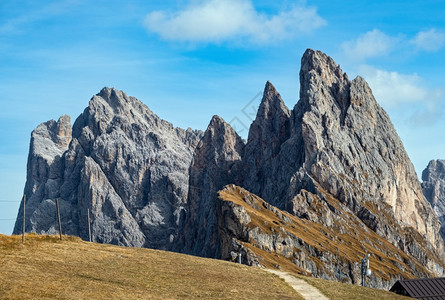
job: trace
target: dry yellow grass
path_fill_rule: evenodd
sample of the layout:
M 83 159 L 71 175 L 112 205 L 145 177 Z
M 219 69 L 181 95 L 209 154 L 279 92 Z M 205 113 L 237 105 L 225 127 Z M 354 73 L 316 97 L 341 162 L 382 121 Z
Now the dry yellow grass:
M 84 242 L 74 237 L 64 237 L 64 241 L 59 241 L 56 236 L 47 236 L 27 235 L 25 244 L 21 245 L 21 236 L 0 236 L 0 299 L 46 299 L 50 298 L 63 299 L 303 299 L 292 288 L 279 278 L 260 269 L 217 260 L 200 258 L 176 253 L 146 249 L 129 248 Z
M 337 227 L 344 227 L 344 233 L 336 232 L 334 228 L 326 227 L 321 224 L 296 217 L 287 212 L 276 209 L 281 214 L 290 219 L 292 223 L 286 223 L 281 220 L 276 213 L 265 207 L 272 207 L 259 197 L 239 187 L 234 186 L 229 190 L 225 189 L 218 192 L 221 200 L 232 202 L 243 207 L 251 217 L 251 221 L 248 226 L 252 229 L 256 227 L 263 233 L 270 234 L 274 231 L 284 235 L 284 231 L 292 234 L 319 251 L 337 254 L 339 261 L 360 262 L 365 253 L 371 254 L 370 263 L 370 269 L 384 279 L 388 280 L 390 275 L 406 278 L 415 278 L 410 269 L 414 268 L 429 275 L 428 270 L 417 260 L 412 258 L 386 240 L 370 230 L 365 229 L 357 217 L 343 210 L 338 200 L 332 197 L 327 198 L 328 203 L 336 208 L 345 221 Z M 275 268 L 278 264 L 283 270 L 309 276 L 304 270 L 300 270 L 288 259 L 276 253 L 271 254 L 258 248 L 253 240 L 243 245 L 248 248 L 258 256 L 261 264 L 267 267 Z M 323 265 L 314 255 L 309 258 L 316 263 L 322 269 Z M 406 265 L 409 260 L 412 265 Z M 316 203 L 317 196 L 313 195 Z M 247 197 L 250 203 L 245 202 Z
M 10 236 L 0 235 L 0 299 L 180 299 L 304 299 L 282 280 L 275 276 L 258 268 L 244 266 L 219 260 L 207 259 L 175 253 L 148 249 L 129 248 L 85 242 L 76 237 L 65 236 L 63 241 L 58 240 L 58 236 L 40 236 L 31 234 L 26 236 L 26 243 L 22 245 L 20 236 Z M 293 275 L 305 280 L 333 300 L 342 299 L 409 299 L 385 291 L 344 284 L 298 275 Z

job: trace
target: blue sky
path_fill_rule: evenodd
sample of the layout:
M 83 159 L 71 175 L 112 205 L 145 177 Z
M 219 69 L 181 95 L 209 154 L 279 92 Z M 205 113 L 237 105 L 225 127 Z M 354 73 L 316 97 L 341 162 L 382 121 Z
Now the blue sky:
M 378 101 L 389 114 L 419 175 L 430 159 L 445 158 L 444 119 L 445 97 L 445 5 L 443 1 L 254 1 L 250 0 L 96 1 L 77 0 L 43 1 L 0 0 L 0 152 L 0 232 L 10 235 L 24 186 L 30 133 L 40 123 L 67 113 L 74 120 L 88 104 L 89 99 L 104 86 L 112 86 L 140 99 L 161 117 L 177 126 L 205 129 L 213 114 L 219 114 L 245 136 L 255 108 L 261 100 L 258 96 L 268 79 L 274 84 L 290 109 L 298 100 L 299 86 L 298 77 L 301 56 L 306 48 L 322 50 L 336 60 L 351 79 L 360 74 L 368 81 Z

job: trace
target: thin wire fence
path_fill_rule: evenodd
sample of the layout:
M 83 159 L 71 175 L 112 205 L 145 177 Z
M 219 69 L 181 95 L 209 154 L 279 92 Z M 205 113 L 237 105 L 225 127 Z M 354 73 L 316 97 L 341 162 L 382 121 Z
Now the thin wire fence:
M 8 200 L 0 199 L 0 203 L 21 203 L 21 201 L 13 200 Z M 15 218 L 0 218 L 0 221 L 14 221 L 17 219 Z

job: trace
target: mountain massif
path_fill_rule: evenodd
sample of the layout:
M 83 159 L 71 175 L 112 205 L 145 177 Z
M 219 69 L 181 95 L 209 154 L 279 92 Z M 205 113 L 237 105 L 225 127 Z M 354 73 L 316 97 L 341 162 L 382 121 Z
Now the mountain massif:
M 55 233 L 57 229 L 55 200 L 59 200 L 64 233 L 88 239 L 88 211 L 90 211 L 93 240 L 97 242 L 174 251 L 201 256 L 234 260 L 240 252 L 243 263 L 293 270 L 319 277 L 354 283 L 360 283 L 360 260 L 366 253 L 370 254 L 370 267 L 373 272 L 368 280 L 376 287 L 389 287 L 396 279 L 444 275 L 444 242 L 440 234 L 440 223 L 434 211 L 443 219 L 445 206 L 435 205 L 444 194 L 443 162 L 430 167 L 423 174 L 425 183 L 421 186 L 411 162 L 386 112 L 378 105 L 367 83 L 360 76 L 351 81 L 333 59 L 321 52 L 308 49 L 302 57 L 300 75 L 300 98 L 292 110 L 288 109 L 273 85 L 267 81 L 259 109 L 245 142 L 220 116 L 214 116 L 205 131 L 178 128 L 158 117 L 137 99 L 113 88 L 105 88 L 91 99 L 88 106 L 71 127 L 68 115 L 42 124 L 32 131 L 25 191 L 27 199 L 26 232 Z M 13 233 L 21 232 L 22 214 L 20 210 Z

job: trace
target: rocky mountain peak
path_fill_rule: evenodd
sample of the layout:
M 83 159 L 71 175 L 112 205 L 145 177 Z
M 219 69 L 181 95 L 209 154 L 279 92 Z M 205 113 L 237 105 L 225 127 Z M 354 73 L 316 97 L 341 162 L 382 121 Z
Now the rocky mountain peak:
M 37 156 L 39 156 L 45 159 L 50 163 L 52 162 L 57 155 L 61 156 L 68 146 L 72 138 L 72 130 L 70 120 L 70 116 L 64 115 L 59 118 L 57 122 L 54 119 L 41 124 L 31 133 L 31 142 L 30 146 L 33 153 Z
M 333 59 L 321 52 L 308 49 L 303 56 L 300 74 L 300 99 L 291 113 L 270 81 L 266 83 L 260 107 L 250 128 L 247 144 L 219 115 L 212 118 L 205 132 L 181 129 L 158 117 L 142 102 L 113 88 L 105 88 L 91 99 L 88 106 L 76 120 L 70 138 L 69 118 L 65 117 L 39 125 L 32 134 L 25 193 L 29 200 L 28 231 L 51 233 L 56 232 L 55 199 L 60 201 L 63 232 L 87 238 L 87 211 L 91 212 L 93 241 L 130 246 L 139 246 L 177 251 L 216 258 L 234 256 L 230 252 L 242 250 L 244 257 L 251 257 L 248 248 L 257 247 L 270 254 L 277 250 L 284 260 L 317 276 L 342 280 L 349 276 L 354 283 L 359 271 L 355 266 L 355 258 L 371 248 L 376 262 L 381 265 L 396 262 L 392 267 L 374 275 L 374 283 L 384 286 L 401 274 L 409 276 L 428 274 L 443 275 L 443 242 L 439 235 L 439 221 L 424 196 L 412 164 L 388 116 L 375 100 L 367 83 L 360 77 L 350 81 Z M 230 187 L 223 204 L 218 197 L 218 191 L 229 183 Z M 432 162 L 427 178 L 443 178 Z M 338 259 L 340 245 L 352 253 Z M 21 225 L 20 212 L 13 232 L 18 233 Z M 339 275 L 334 274 L 339 267 L 344 269 Z M 436 196 L 437 183 L 431 183 Z M 312 228 L 314 234 L 304 232 Z M 367 238 L 367 246 L 360 242 Z M 266 261 L 275 255 L 267 255 Z M 391 254 L 397 248 L 395 257 Z
M 102 115 L 102 117 L 108 118 L 109 116 L 118 115 L 125 115 L 126 118 L 134 119 L 136 113 L 147 113 L 152 117 L 156 116 L 148 109 L 149 108 L 134 97 L 129 97 L 124 91 L 118 90 L 114 88 L 105 87 L 91 99 L 89 105 L 89 109 L 92 114 L 97 114 Z
M 224 128 L 228 127 L 228 123 L 226 123 L 224 119 L 221 117 L 217 115 L 214 115 L 211 120 L 208 126 L 208 128 Z
M 308 48 L 303 55 L 301 60 L 300 79 L 300 83 L 306 83 L 310 78 L 315 79 L 314 76 L 317 76 L 317 79 L 322 81 L 323 84 L 329 87 L 333 85 L 344 81 L 348 81 L 347 73 L 343 73 L 340 67 L 332 58 L 320 51 L 313 50 Z
M 309 48 L 304 54 L 301 60 L 300 79 L 300 99 L 298 104 L 300 112 L 297 112 L 297 116 L 307 110 L 318 111 L 319 114 L 323 114 L 327 111 L 330 111 L 333 104 L 337 107 L 338 119 L 343 127 L 345 118 L 350 102 L 350 82 L 346 73 L 343 73 L 339 65 L 330 57 L 320 51 L 315 51 Z
M 426 169 L 422 172 L 422 180 L 424 181 L 428 181 L 445 180 L 445 160 L 437 159 L 439 160 L 431 160 L 428 165 Z
M 88 234 L 86 224 L 88 208 L 91 213 L 91 223 L 94 241 L 130 246 L 147 246 L 165 249 L 172 249 L 171 243 L 177 238 L 179 221 L 188 193 L 189 168 L 192 160 L 194 148 L 202 136 L 202 132 L 175 128 L 168 122 L 161 119 L 149 110 L 147 106 L 135 98 L 113 88 L 104 88 L 90 100 L 89 105 L 74 123 L 72 141 L 63 148 L 57 146 L 56 141 L 61 140 L 61 135 L 69 133 L 69 117 L 62 117 L 58 123 L 50 121 L 36 128 L 31 143 L 32 150 L 29 154 L 28 175 L 25 193 L 30 204 L 29 208 L 33 213 L 28 221 L 28 231 L 54 233 L 57 226 L 53 217 L 56 198 L 60 200 L 63 227 L 65 233 L 86 238 Z M 17 223 L 15 229 L 16 231 L 21 223 Z
M 231 183 L 240 183 L 243 175 L 242 168 L 242 157 L 245 145 L 244 142 L 234 129 L 220 117 L 215 115 L 212 118 L 202 138 L 196 147 L 190 169 L 189 189 L 188 200 L 189 205 L 186 217 L 185 226 L 185 233 L 183 237 L 183 246 L 182 250 L 186 252 L 211 257 L 220 257 L 218 239 L 216 206 L 217 192 L 225 185 Z M 186 237 L 195 237 L 192 239 Z
M 231 161 L 240 161 L 244 146 L 244 142 L 234 129 L 222 118 L 216 115 L 212 117 L 212 118 L 203 136 L 196 149 L 194 163 L 196 167 L 200 166 L 204 166 L 209 163 L 209 160 L 220 163 L 224 162 L 228 159 Z M 218 159 L 220 155 L 226 158 L 222 160 Z
M 42 123 L 35 128 L 31 134 L 30 147 L 27 165 L 27 175 L 24 193 L 27 197 L 27 210 L 32 211 L 40 222 L 45 215 L 52 214 L 54 208 L 43 200 L 53 197 L 57 197 L 60 193 L 58 186 L 62 180 L 63 176 L 63 154 L 67 151 L 72 140 L 72 130 L 69 115 L 63 115 L 57 121 L 52 120 Z M 29 219 L 25 229 L 29 231 L 35 231 L 32 223 L 36 220 Z M 15 233 L 22 221 L 22 212 L 20 212 L 17 219 L 14 229 Z M 54 229 L 51 225 L 47 227 L 48 232 Z M 42 206 L 42 211 L 38 211 L 38 206 Z M 23 209 L 21 205 L 20 211 Z
M 124 102 L 129 100 L 129 96 L 124 92 L 120 90 L 118 90 L 112 87 L 113 88 L 107 87 L 105 87 L 96 95 L 100 97 L 108 103 L 113 106 L 120 105 Z
M 249 136 L 248 140 L 252 140 L 256 137 L 258 132 L 256 131 L 259 127 L 263 130 L 272 130 L 269 134 L 277 135 L 281 135 L 285 134 L 290 128 L 283 128 L 285 122 L 286 124 L 290 116 L 290 112 L 282 99 L 280 95 L 272 84 L 268 81 L 267 81 L 263 94 L 262 100 L 258 109 L 256 117 L 251 127 L 249 132 Z
M 89 104 L 89 108 L 90 112 L 100 114 L 106 116 L 110 116 L 117 113 L 117 114 L 122 113 L 122 110 L 128 109 L 130 105 L 130 99 L 125 93 L 114 88 L 104 87 L 99 93 L 92 97 Z
M 273 100 L 277 94 L 281 100 L 281 97 L 273 84 L 269 81 L 267 81 L 264 89 L 263 96 L 261 104 L 270 102 L 274 102 Z
M 245 173 L 244 185 L 252 192 L 259 194 L 267 193 L 272 187 L 273 181 L 267 174 L 272 172 L 273 164 L 272 160 L 277 156 L 281 149 L 281 145 L 290 137 L 290 111 L 286 106 L 280 95 L 272 84 L 268 81 L 265 87 L 262 100 L 255 119 L 251 125 L 249 131 L 248 139 L 244 154 Z
M 443 239 L 445 242 L 445 160 L 431 160 L 426 168 L 422 173 L 422 185 L 423 193 L 433 208 L 438 217 L 441 222 L 441 227 L 440 232 Z
M 108 87 L 103 87 L 97 95 L 105 99 L 109 98 L 111 95 L 112 91 L 116 92 L 115 88 L 111 87 L 112 88 Z
M 443 249 L 443 244 L 437 233 L 438 223 L 430 206 L 423 198 L 420 185 L 413 166 L 394 127 L 385 111 L 376 102 L 369 87 L 361 77 L 349 81 L 347 76 L 331 58 L 319 51 L 309 50 L 303 55 L 300 76 L 300 100 L 294 108 L 294 133 L 302 138 L 305 172 L 311 183 L 309 187 L 319 186 L 344 203 L 353 211 L 360 214 L 364 221 L 369 222 L 360 211 L 365 203 L 373 203 L 384 208 L 387 204 L 401 226 L 411 226 L 426 236 L 431 243 L 439 248 Z M 378 231 L 383 222 L 375 222 L 368 225 Z M 295 189 L 305 188 L 306 184 Z M 372 215 L 382 214 L 377 211 Z M 302 205 L 299 201 L 296 205 Z

